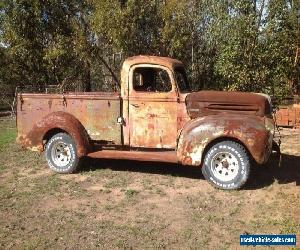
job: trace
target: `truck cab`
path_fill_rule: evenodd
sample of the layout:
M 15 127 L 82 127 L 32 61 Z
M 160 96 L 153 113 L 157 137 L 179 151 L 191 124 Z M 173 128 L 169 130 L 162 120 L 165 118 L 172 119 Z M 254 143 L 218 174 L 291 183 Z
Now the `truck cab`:
M 222 189 L 234 189 L 241 188 L 248 179 L 252 161 L 261 164 L 265 163 L 270 156 L 274 131 L 274 124 L 271 112 L 271 104 L 266 96 L 250 93 L 236 92 L 206 91 L 192 92 L 189 86 L 183 63 L 175 59 L 163 57 L 147 56 L 135 56 L 125 60 L 121 69 L 120 92 L 96 92 L 49 94 L 18 93 L 17 114 L 18 141 L 23 147 L 39 151 L 44 151 L 49 167 L 53 170 L 60 173 L 71 173 L 77 170 L 84 156 L 100 158 L 127 159 L 146 161 L 171 162 L 200 168 L 204 176 L 212 185 Z
M 178 134 L 186 122 L 190 119 L 187 113 L 185 102 L 185 97 L 190 90 L 185 73 L 183 64 L 175 59 L 155 57 L 138 56 L 128 59 L 124 62 L 121 74 L 121 95 L 123 102 L 123 117 L 126 124 L 124 131 L 124 144 L 133 147 L 164 149 L 176 149 Z

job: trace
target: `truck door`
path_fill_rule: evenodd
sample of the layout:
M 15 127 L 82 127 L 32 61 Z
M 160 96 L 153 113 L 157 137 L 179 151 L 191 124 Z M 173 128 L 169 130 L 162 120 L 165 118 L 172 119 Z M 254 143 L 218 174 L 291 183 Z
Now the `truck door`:
M 151 65 L 147 64 L 143 65 L 140 64 L 131 68 L 129 74 L 129 124 L 130 128 L 129 135 L 129 143 L 131 147 L 160 148 L 169 148 L 173 149 L 176 147 L 177 129 L 177 98 L 175 86 L 171 72 L 168 68 L 157 65 Z

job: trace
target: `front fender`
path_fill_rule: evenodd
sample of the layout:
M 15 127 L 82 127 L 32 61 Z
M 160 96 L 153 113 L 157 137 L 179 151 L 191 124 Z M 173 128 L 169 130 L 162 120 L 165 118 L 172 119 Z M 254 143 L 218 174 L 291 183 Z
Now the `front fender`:
M 62 130 L 66 132 L 71 135 L 75 142 L 77 150 L 77 153 L 79 157 L 87 155 L 89 148 L 89 138 L 84 127 L 74 116 L 70 114 L 65 112 L 59 111 L 60 112 L 55 112 L 48 115 L 44 117 L 39 121 L 35 123 L 30 131 L 27 135 L 23 135 L 18 138 L 18 142 L 24 147 L 29 148 L 36 151 L 43 151 L 44 147 L 43 142 L 45 135 L 50 131 L 55 129 Z
M 271 134 L 265 127 L 263 118 L 252 116 L 229 114 L 215 115 L 202 117 L 189 121 L 182 130 L 178 141 L 177 152 L 178 161 L 185 165 L 200 165 L 203 158 L 203 154 L 209 145 L 217 140 L 230 139 L 240 142 L 250 153 L 257 163 L 262 164 L 266 159 L 266 151 L 268 151 Z

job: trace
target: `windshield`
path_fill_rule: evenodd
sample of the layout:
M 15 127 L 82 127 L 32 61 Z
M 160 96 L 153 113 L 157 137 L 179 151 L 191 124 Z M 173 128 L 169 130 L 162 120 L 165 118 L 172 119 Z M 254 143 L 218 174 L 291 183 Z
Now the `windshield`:
M 190 88 L 185 71 L 183 67 L 177 67 L 179 68 L 175 68 L 175 76 L 176 80 L 179 90 L 181 93 L 185 93 L 190 92 Z

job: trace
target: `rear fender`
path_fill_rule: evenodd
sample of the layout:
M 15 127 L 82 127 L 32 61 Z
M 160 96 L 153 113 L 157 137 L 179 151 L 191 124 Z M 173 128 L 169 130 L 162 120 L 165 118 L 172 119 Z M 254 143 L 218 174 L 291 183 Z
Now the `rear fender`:
M 179 161 L 184 165 L 200 165 L 203 159 L 204 153 L 210 145 L 217 141 L 229 139 L 240 142 L 248 151 L 257 163 L 263 163 L 265 159 L 265 154 L 268 143 L 269 133 L 265 128 L 263 119 L 255 116 L 246 116 L 230 114 L 223 114 L 221 115 L 214 115 L 202 117 L 192 120 L 185 125 L 180 134 L 177 147 L 177 156 Z
M 44 146 L 43 142 L 47 133 L 52 130 L 57 130 L 64 131 L 70 135 L 74 140 L 76 145 L 77 151 L 78 156 L 81 157 L 87 155 L 90 146 L 88 134 L 83 126 L 74 116 L 70 114 L 65 112 L 59 111 L 50 114 L 46 116 L 36 123 L 35 123 L 30 132 L 26 135 L 22 135 L 17 139 L 20 144 L 24 147 L 29 148 L 32 150 L 40 152 L 44 150 Z

